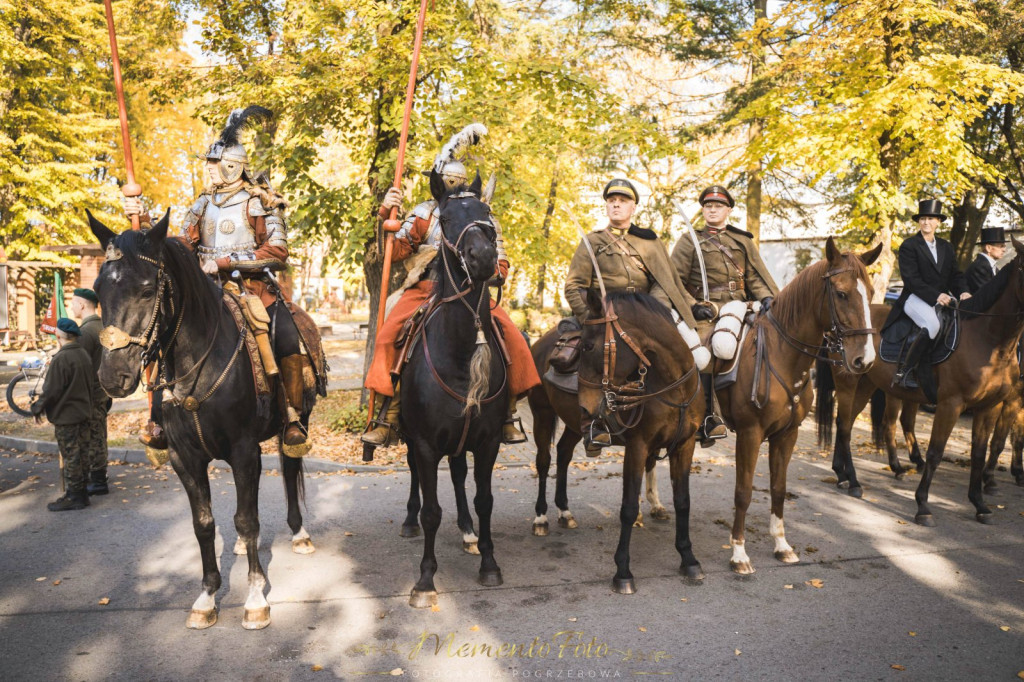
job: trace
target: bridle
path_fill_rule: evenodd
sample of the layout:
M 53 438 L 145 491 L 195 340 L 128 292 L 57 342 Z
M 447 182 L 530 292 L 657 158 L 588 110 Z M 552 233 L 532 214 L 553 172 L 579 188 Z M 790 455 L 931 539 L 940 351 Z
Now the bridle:
M 697 370 L 695 364 L 681 376 L 664 387 L 654 392 L 647 392 L 646 376 L 652 363 L 637 342 L 622 328 L 612 302 L 605 300 L 605 313 L 603 317 L 586 319 L 584 325 L 604 325 L 603 363 L 601 383 L 590 381 L 579 375 L 580 384 L 601 390 L 603 394 L 601 412 L 606 421 L 618 423 L 618 431 L 612 431 L 612 435 L 619 435 L 638 424 L 643 416 L 645 403 L 653 399 L 673 408 L 680 409 L 679 425 L 673 443 L 681 435 L 683 414 L 698 392 L 701 383 L 697 382 L 694 391 L 683 403 L 677 404 L 666 399 L 664 395 L 683 385 Z M 639 359 L 639 379 L 616 385 L 615 378 L 618 345 L 616 337 L 622 340 Z M 619 418 L 619 414 L 636 410 L 632 416 L 626 420 Z
M 844 325 L 839 318 L 836 303 L 836 292 L 832 280 L 834 276 L 852 271 L 852 267 L 832 268 L 821 276 L 825 283 L 826 294 L 822 306 L 827 300 L 830 320 L 829 328 L 823 332 L 823 345 L 810 345 L 795 338 L 786 331 L 769 309 L 764 316 L 783 340 L 803 354 L 834 366 L 848 366 L 844 341 L 849 337 L 877 334 L 877 328 L 854 328 Z M 836 359 L 833 355 L 839 355 L 842 359 Z

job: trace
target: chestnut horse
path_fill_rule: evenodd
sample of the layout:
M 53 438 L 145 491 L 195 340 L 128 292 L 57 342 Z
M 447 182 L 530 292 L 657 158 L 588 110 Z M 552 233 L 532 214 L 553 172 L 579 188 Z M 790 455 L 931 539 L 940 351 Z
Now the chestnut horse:
M 875 360 L 874 329 L 867 329 L 870 282 L 865 266 L 874 262 L 881 250 L 881 244 L 864 254 L 841 253 L 830 236 L 825 247 L 826 258 L 803 269 L 776 297 L 769 311 L 760 315 L 741 346 L 735 383 L 716 392 L 726 424 L 737 432 L 736 455 L 735 513 L 731 536 L 732 556 L 729 567 L 739 575 L 755 572 L 745 548 L 745 519 L 752 495 L 753 481 L 761 442 L 768 439 L 771 501 L 770 532 L 775 541 L 774 557 L 785 563 L 798 563 L 799 557 L 786 540 L 783 520 L 787 470 L 798 435 L 798 429 L 810 407 L 813 396 L 809 373 L 823 343 L 842 357 L 841 362 L 852 372 L 866 372 Z
M 961 329 L 959 346 L 946 361 L 934 367 L 937 384 L 938 402 L 921 478 L 915 496 L 918 507 L 914 520 L 921 525 L 934 526 L 935 522 L 927 502 L 930 486 L 952 430 L 962 412 L 969 408 L 973 411 L 971 457 L 971 473 L 968 496 L 975 507 L 977 520 L 985 524 L 991 521 L 992 513 L 983 500 L 983 482 L 987 445 L 1005 401 L 1018 391 L 1016 345 L 1024 324 L 1024 245 L 1013 239 L 1016 257 L 971 299 L 961 304 Z M 834 382 L 838 405 L 835 421 L 837 433 L 833 467 L 837 474 L 839 485 L 848 485 L 851 494 L 859 497 L 860 487 L 853 464 L 850 437 L 853 422 L 877 388 L 899 400 L 916 403 L 928 402 L 922 390 L 892 386 L 897 365 L 880 361 L 866 374 L 854 375 L 841 371 L 831 373 L 819 372 L 818 413 L 819 436 L 828 439 L 832 417 L 833 397 L 830 383 Z M 887 306 L 875 305 L 870 308 L 874 322 L 881 325 L 888 313 Z M 903 471 L 897 460 L 893 469 L 898 475 Z M 887 410 L 891 416 L 898 408 L 897 403 Z M 894 445 L 889 457 L 896 454 Z

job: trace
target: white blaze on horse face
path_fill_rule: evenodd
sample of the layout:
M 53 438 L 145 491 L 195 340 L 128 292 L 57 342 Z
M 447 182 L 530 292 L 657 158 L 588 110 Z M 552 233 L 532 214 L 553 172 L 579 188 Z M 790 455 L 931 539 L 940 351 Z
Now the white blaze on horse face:
M 864 307 L 864 319 L 865 321 L 864 328 L 871 328 L 871 322 L 870 299 L 868 295 L 867 289 L 863 281 L 857 281 L 857 290 L 862 296 Z M 869 366 L 875 361 L 875 353 L 873 341 L 873 335 L 869 333 L 865 337 L 865 341 L 864 360 L 865 366 Z
M 203 590 L 200 595 L 194 603 L 192 607 L 192 610 L 206 613 L 215 609 L 216 607 L 215 594 L 211 594 Z
M 739 564 L 750 563 L 749 557 L 745 551 L 745 541 L 738 541 L 730 536 L 730 542 L 733 552 L 731 561 Z
M 775 547 L 774 551 L 777 553 L 782 552 L 793 552 L 792 548 L 785 539 L 784 520 L 772 514 L 770 516 L 770 535 L 775 539 Z

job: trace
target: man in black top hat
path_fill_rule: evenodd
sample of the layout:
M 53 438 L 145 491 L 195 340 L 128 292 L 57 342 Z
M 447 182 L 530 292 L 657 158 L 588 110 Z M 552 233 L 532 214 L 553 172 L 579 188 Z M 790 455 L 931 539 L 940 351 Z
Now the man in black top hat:
M 981 251 L 965 272 L 965 277 L 968 289 L 972 294 L 976 293 L 983 285 L 993 278 L 998 269 L 997 263 L 1006 253 L 1005 234 L 1004 227 L 994 227 L 992 228 L 982 228 L 979 244 L 983 247 Z
M 964 276 L 957 267 L 954 250 L 949 242 L 936 236 L 935 231 L 946 217 L 942 212 L 942 203 L 938 199 L 920 200 L 918 213 L 912 217 L 918 224 L 919 232 L 905 240 L 899 249 L 898 261 L 903 282 L 903 290 L 887 319 L 883 330 L 905 313 L 921 328 L 911 342 L 904 365 L 896 373 L 894 381 L 898 386 L 909 387 L 908 376 L 916 368 L 939 331 L 941 324 L 935 307 L 952 305 L 955 297 L 964 300 L 970 297 Z

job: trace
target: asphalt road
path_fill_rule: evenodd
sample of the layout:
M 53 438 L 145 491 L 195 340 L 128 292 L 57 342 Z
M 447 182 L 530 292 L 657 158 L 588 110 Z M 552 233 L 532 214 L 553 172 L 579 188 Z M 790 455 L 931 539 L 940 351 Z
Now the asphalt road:
M 261 558 L 269 576 L 273 623 L 264 631 L 242 630 L 247 561 L 232 554 L 234 491 L 229 471 L 215 472 L 213 497 L 223 578 L 218 625 L 204 631 L 185 630 L 185 618 L 200 589 L 200 562 L 185 495 L 172 472 L 137 466 L 111 466 L 118 490 L 81 512 L 50 514 L 44 504 L 58 495 L 56 462 L 48 457 L 0 453 L 0 675 L 4 680 L 370 679 L 400 674 L 407 679 L 778 679 L 1011 680 L 1024 670 L 1024 492 L 1000 472 L 1001 493 L 993 497 L 994 525 L 978 525 L 966 497 L 967 469 L 944 462 L 931 492 L 937 528 L 913 525 L 915 476 L 896 483 L 875 457 L 859 460 L 865 499 L 851 499 L 828 483 L 828 461 L 809 449 L 793 458 L 786 515 L 787 535 L 802 561 L 787 567 L 774 560 L 768 528 L 767 461 L 762 457 L 748 523 L 748 551 L 758 573 L 743 580 L 728 570 L 734 468 L 726 449 L 698 451 L 699 473 L 693 476 L 692 538 L 707 577 L 701 586 L 687 585 L 677 573 L 679 558 L 673 547 L 674 522 L 646 521 L 633 535 L 632 564 L 639 592 L 627 597 L 610 591 L 621 484 L 618 463 L 608 458 L 588 470 L 572 469 L 569 494 L 579 529 L 552 528 L 547 538 L 531 536 L 536 479 L 527 467 L 495 471 L 495 540 L 505 585 L 487 589 L 476 584 L 478 558 L 462 553 L 450 485 L 443 486 L 444 520 L 438 542 L 440 610 L 412 610 L 407 603 L 422 551 L 422 540 L 398 537 L 408 485 L 405 473 L 310 476 L 306 525 L 318 549 L 308 557 L 291 553 L 280 477 L 263 478 Z M 660 463 L 662 499 L 671 506 L 666 464 Z

